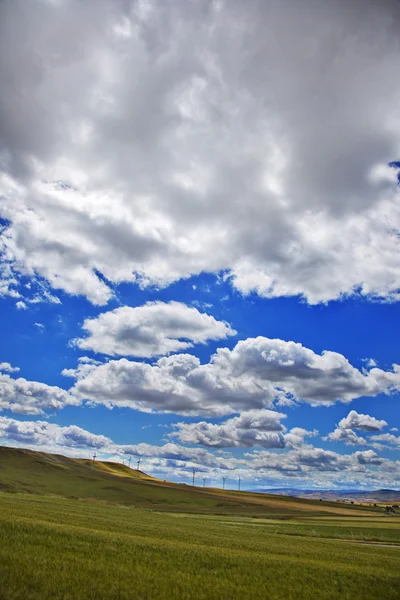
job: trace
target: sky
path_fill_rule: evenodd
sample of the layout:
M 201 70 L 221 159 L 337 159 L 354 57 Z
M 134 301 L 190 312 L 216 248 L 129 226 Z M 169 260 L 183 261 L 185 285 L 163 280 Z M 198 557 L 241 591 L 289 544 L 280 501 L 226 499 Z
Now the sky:
M 191 483 L 194 469 L 196 483 L 237 488 L 239 476 L 242 488 L 361 489 L 400 488 L 400 108 L 400 3 L 396 0 L 334 0 L 324 3 L 317 0 L 167 0 L 0 0 L 0 323 L 0 444 L 87 458 L 122 461 L 163 479 Z

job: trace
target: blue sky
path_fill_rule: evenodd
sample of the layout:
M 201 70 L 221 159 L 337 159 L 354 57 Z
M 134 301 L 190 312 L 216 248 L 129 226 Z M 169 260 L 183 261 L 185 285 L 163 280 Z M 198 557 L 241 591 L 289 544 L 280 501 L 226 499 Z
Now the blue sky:
M 400 475 L 400 351 L 399 347 L 400 231 L 399 188 L 400 127 L 397 110 L 400 86 L 394 75 L 399 56 L 397 3 L 366 3 L 364 15 L 338 1 L 321 8 L 311 1 L 282 3 L 232 2 L 173 2 L 165 6 L 155 2 L 95 3 L 37 0 L 29 4 L 21 1 L 0 4 L 1 77 L 7 84 L 6 100 L 0 108 L 0 196 L 1 254 L 0 443 L 80 456 L 124 460 L 141 458 L 144 471 L 176 481 L 190 481 L 193 467 L 216 486 L 225 475 L 232 488 L 240 475 L 243 487 L 355 488 L 398 487 Z M 375 43 L 366 46 L 372 24 Z

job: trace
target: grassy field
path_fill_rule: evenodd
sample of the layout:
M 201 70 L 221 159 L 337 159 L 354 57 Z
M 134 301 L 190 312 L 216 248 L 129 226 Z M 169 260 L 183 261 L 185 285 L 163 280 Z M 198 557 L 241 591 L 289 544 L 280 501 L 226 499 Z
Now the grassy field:
M 0 447 L 0 600 L 100 600 L 104 599 L 155 600 L 215 600 L 334 599 L 400 599 L 400 515 L 387 515 L 383 508 L 361 506 L 235 491 L 191 487 L 155 479 L 121 464 L 72 459 L 61 456 Z
M 273 599 L 373 599 L 398 600 L 400 591 L 400 520 L 392 517 L 314 517 L 296 518 L 286 521 L 227 516 L 173 514 L 93 502 L 3 492 L 0 496 L 0 598 L 6 600 L 77 600 L 126 599 L 145 600 Z
M 316 500 L 303 500 L 282 496 L 241 492 L 208 488 L 194 487 L 155 479 L 121 464 L 78 459 L 27 450 L 0 447 L 0 490 L 8 492 L 29 493 L 88 499 L 143 508 L 148 508 L 173 512 L 258 516 L 281 516 L 282 518 L 309 513 L 313 515 L 381 515 L 385 510 L 381 507 L 364 507 L 334 502 L 320 502 Z

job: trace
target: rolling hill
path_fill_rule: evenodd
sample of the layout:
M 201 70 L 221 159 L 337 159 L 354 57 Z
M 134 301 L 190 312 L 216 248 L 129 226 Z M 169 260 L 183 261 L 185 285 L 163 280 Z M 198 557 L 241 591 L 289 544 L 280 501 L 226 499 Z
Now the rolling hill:
M 80 500 L 104 502 L 170 512 L 247 515 L 252 516 L 280 516 L 284 517 L 300 515 L 339 515 L 343 516 L 372 515 L 382 512 L 381 508 L 354 506 L 316 500 L 269 494 L 196 487 L 164 481 L 145 474 L 118 463 L 69 458 L 64 456 L 23 449 L 0 447 L 0 491 L 9 492 L 59 496 Z

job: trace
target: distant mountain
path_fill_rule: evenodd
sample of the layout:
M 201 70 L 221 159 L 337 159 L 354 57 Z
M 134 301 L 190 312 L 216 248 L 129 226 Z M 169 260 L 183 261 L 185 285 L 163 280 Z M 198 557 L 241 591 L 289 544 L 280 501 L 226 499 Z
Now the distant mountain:
M 260 493 L 263 493 L 289 496 L 308 499 L 319 499 L 331 501 L 351 501 L 375 503 L 400 503 L 400 490 L 385 489 L 373 490 L 356 490 L 352 489 L 332 490 L 320 490 L 288 488 L 266 488 L 261 490 L 256 490 Z

